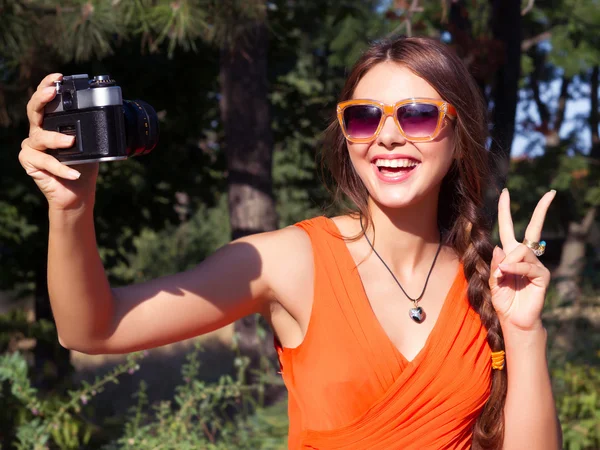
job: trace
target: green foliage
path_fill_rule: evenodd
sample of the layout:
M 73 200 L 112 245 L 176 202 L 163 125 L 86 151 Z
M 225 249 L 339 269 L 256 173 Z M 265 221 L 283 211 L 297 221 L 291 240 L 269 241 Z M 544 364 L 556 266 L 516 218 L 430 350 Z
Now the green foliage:
M 10 242 L 14 244 L 11 248 L 4 249 L 4 251 L 0 251 L 0 265 L 4 270 L 0 271 L 0 286 L 9 286 L 18 297 L 21 291 L 30 291 L 32 286 L 28 282 L 31 276 L 31 268 L 17 263 L 20 258 L 18 249 L 27 244 L 30 238 L 39 232 L 39 226 L 31 222 L 25 214 L 15 205 L 11 204 L 6 201 L 0 200 L 0 243 Z
M 125 10 L 124 13 L 136 31 L 143 31 L 151 51 L 157 51 L 163 43 L 167 42 L 168 54 L 172 56 L 176 48 L 180 47 L 186 50 L 197 50 L 196 41 L 205 36 L 209 28 L 208 19 L 206 12 L 201 2 L 184 1 L 174 2 L 163 1 L 155 2 L 136 0 L 136 1 L 120 3 Z
M 223 375 L 216 383 L 207 383 L 198 379 L 198 370 L 200 366 L 198 349 L 188 355 L 187 362 L 182 368 L 183 384 L 177 387 L 173 401 L 163 401 L 149 409 L 143 385 L 137 395 L 138 403 L 130 412 L 130 418 L 125 426 L 125 434 L 104 449 L 193 449 L 198 448 L 217 449 L 254 448 L 259 449 L 282 448 L 287 433 L 286 420 L 281 423 L 269 420 L 269 409 L 265 410 L 256 401 L 255 394 L 264 391 L 265 385 L 269 380 L 263 377 L 256 383 L 251 384 L 246 381 L 249 359 L 241 357 L 236 358 L 236 376 Z M 266 433 L 272 433 L 269 440 Z
M 557 400 L 557 408 L 563 431 L 564 449 L 569 450 L 592 450 L 600 448 L 600 372 L 597 367 L 583 365 L 579 366 L 568 363 L 564 366 L 552 370 L 553 389 Z
M 285 403 L 266 408 L 260 402 L 267 385 L 278 384 L 279 380 L 263 375 L 255 378 L 256 382 L 247 382 L 249 358 L 239 356 L 235 361 L 236 371 L 235 376 L 224 375 L 216 382 L 208 383 L 199 379 L 201 347 L 196 344 L 196 350 L 188 354 L 187 361 L 181 368 L 182 384 L 177 387 L 173 400 L 150 405 L 146 393 L 146 386 L 143 381 L 135 397 L 138 401 L 130 410 L 119 434 L 103 445 L 103 449 L 215 449 L 284 449 L 287 432 L 287 419 L 284 413 Z M 15 448 L 21 450 L 56 448 L 67 450 L 92 447 L 93 438 L 100 430 L 86 421 L 83 412 L 108 383 L 118 383 L 119 377 L 139 370 L 143 353 L 130 354 L 127 362 L 118 366 L 104 376 L 96 378 L 94 383 L 84 383 L 77 389 L 69 391 L 66 397 L 51 396 L 44 398 L 31 384 L 28 377 L 28 364 L 20 352 L 0 356 L 0 382 L 10 384 L 10 395 L 18 401 Z M 97 438 L 93 448 L 98 448 Z
M 110 269 L 110 274 L 122 282 L 128 283 L 143 281 L 186 270 L 196 265 L 230 240 L 230 230 L 228 216 L 226 196 L 221 196 L 216 206 L 210 209 L 201 204 L 190 219 L 176 226 L 168 224 L 163 230 L 143 229 L 138 236 L 133 237 L 133 244 L 134 250 L 126 255 L 125 260 Z
M 392 25 L 382 20 L 380 16 L 374 13 L 377 3 L 372 1 L 348 4 L 331 1 L 316 2 L 305 0 L 292 3 L 279 0 L 269 17 L 273 35 L 272 49 L 270 57 L 273 62 L 271 98 L 275 143 L 273 178 L 281 227 L 320 213 L 330 198 L 319 177 L 320 168 L 319 156 L 322 144 L 321 140 L 323 131 L 334 118 L 335 104 L 344 82 L 347 71 L 370 41 L 389 31 Z
M 60 41 L 52 43 L 52 49 L 63 57 L 65 61 L 73 60 L 79 62 L 92 58 L 102 58 L 113 53 L 112 44 L 112 35 L 125 35 L 127 24 L 121 20 L 124 16 L 114 9 L 111 3 L 100 1 L 74 0 L 66 3 L 52 19 L 48 13 L 41 18 L 43 26 L 47 28 L 43 31 L 62 36 Z
M 292 142 L 284 151 L 279 151 L 274 154 L 274 164 L 273 177 L 276 188 L 277 206 L 280 227 L 287 226 L 309 217 L 318 215 L 322 212 L 318 199 L 324 198 L 326 194 L 323 189 L 315 186 L 315 173 L 317 169 L 314 157 L 310 152 L 302 151 L 300 139 Z
M 1 53 L 5 55 L 6 61 L 0 62 L 0 71 L 4 71 L 2 66 L 6 66 L 9 68 L 13 68 L 18 65 L 18 58 L 23 49 L 28 45 L 31 39 L 31 34 L 28 32 L 30 24 L 28 18 L 24 13 L 24 7 L 19 2 L 8 0 L 0 0 L 0 45 Z
M 37 230 L 34 225 L 28 224 L 26 218 L 21 215 L 15 206 L 3 201 L 0 201 L 0 240 L 9 240 L 14 241 L 22 245 L 27 238 L 27 237 Z
M 572 77 L 590 69 L 600 61 L 600 40 L 595 29 L 600 22 L 600 5 L 597 0 L 563 0 L 560 8 L 546 10 L 548 19 L 558 22 L 552 28 L 552 50 L 549 61 L 556 66 L 562 68 L 566 76 Z
M 40 320 L 33 322 L 29 321 L 24 310 L 16 309 L 6 314 L 0 315 L 0 352 L 4 352 L 8 350 L 11 343 L 23 338 L 34 339 L 38 342 L 50 339 L 54 339 L 54 333 L 55 327 L 53 323 L 48 320 Z
M 167 55 L 173 56 L 176 48 L 196 51 L 198 42 L 202 40 L 226 46 L 237 31 L 235 23 L 243 18 L 264 19 L 264 7 L 261 3 L 236 0 L 221 1 L 209 0 L 180 0 L 176 2 L 168 0 L 132 0 L 124 1 L 82 0 L 21 2 L 16 0 L 1 0 L 0 5 L 0 45 L 0 53 L 7 57 L 11 66 L 21 59 L 23 52 L 42 43 L 65 61 L 81 62 L 94 58 L 101 59 L 114 53 L 115 35 L 122 39 L 141 37 L 142 48 L 154 52 L 160 51 L 162 45 L 166 44 Z
M 95 207 L 97 240 L 107 269 L 123 263 L 134 249 L 132 240 L 144 229 L 160 230 L 189 218 L 189 212 L 182 216 L 177 210 L 182 206 L 193 212 L 200 207 L 211 208 L 225 189 L 224 157 L 217 143 L 220 131 L 213 124 L 219 117 L 216 95 L 216 76 L 218 69 L 214 50 L 203 48 L 200 56 L 189 53 L 177 54 L 178 58 L 171 61 L 164 55 L 139 55 L 139 43 L 129 43 L 119 49 L 119 53 L 100 61 L 53 68 L 64 73 L 110 73 L 122 87 L 125 98 L 141 98 L 153 105 L 160 115 L 160 144 L 150 155 L 118 163 L 101 164 Z M 0 220 L 1 226 L 0 275 L 0 289 L 22 288 L 25 293 L 32 293 L 34 280 L 44 268 L 47 251 L 47 216 L 44 198 L 20 166 L 15 152 L 27 131 L 20 128 L 0 129 L 1 140 L 0 165 Z M 188 199 L 187 205 L 178 205 L 181 195 Z M 169 89 L 155 89 L 156 85 L 167 85 Z M 177 82 L 171 79 L 177 73 Z
M 549 211 L 545 224 L 545 232 L 557 231 L 561 229 L 565 211 L 573 219 L 581 218 L 591 206 L 600 205 L 600 179 L 598 172 L 597 163 L 588 156 L 580 153 L 570 154 L 567 150 L 572 144 L 573 138 L 569 137 L 562 142 L 559 147 L 547 149 L 543 155 L 533 158 L 526 157 L 513 160 L 511 164 L 511 175 L 508 181 L 507 185 L 514 199 L 519 200 L 511 204 L 516 233 L 522 236 L 529 221 L 530 215 L 541 196 L 550 189 L 557 189 L 558 195 Z
M 120 433 L 102 446 L 103 450 L 130 449 L 186 449 L 203 448 L 216 450 L 235 449 L 285 449 L 287 429 L 286 402 L 264 408 L 259 399 L 267 386 L 280 383 L 278 379 L 262 376 L 254 383 L 248 383 L 247 372 L 249 360 L 244 357 L 236 357 L 236 376 L 224 375 L 217 382 L 207 383 L 198 378 L 201 361 L 201 348 L 197 345 L 196 350 L 188 354 L 187 359 L 181 370 L 182 380 L 172 401 L 164 401 L 151 405 L 148 401 L 146 384 L 142 381 L 135 397 L 138 401 L 129 411 L 122 427 L 114 431 Z M 78 389 L 70 391 L 66 397 L 42 398 L 36 389 L 32 387 L 27 374 L 27 362 L 20 353 L 0 356 L 0 382 L 9 383 L 11 396 L 19 402 L 20 408 L 14 410 L 18 420 L 15 449 L 59 448 L 64 449 L 90 448 L 98 429 L 85 422 L 82 411 L 90 403 L 100 400 L 97 396 L 106 384 L 117 382 L 119 377 L 139 369 L 141 354 L 132 354 L 127 362 L 90 384 L 85 383 Z M 597 368 L 588 365 L 560 364 L 553 363 L 552 377 L 558 412 L 563 429 L 564 448 L 570 450 L 594 450 L 600 445 L 600 373 Z
M 143 355 L 139 353 L 129 355 L 127 362 L 118 366 L 103 377 L 97 377 L 93 383 L 83 383 L 79 389 L 68 391 L 66 397 L 57 398 L 52 396 L 45 398 L 39 393 L 38 389 L 32 386 L 28 376 L 28 364 L 25 358 L 18 352 L 4 354 L 0 356 L 0 383 L 7 383 L 10 387 L 10 394 L 19 402 L 20 406 L 17 410 L 15 449 L 19 450 L 44 449 L 49 445 L 57 446 L 61 449 L 76 449 L 89 442 L 93 428 L 85 422 L 80 414 L 90 399 L 103 391 L 106 384 L 111 383 L 118 383 L 118 377 L 125 373 L 132 373 L 139 369 L 139 361 Z

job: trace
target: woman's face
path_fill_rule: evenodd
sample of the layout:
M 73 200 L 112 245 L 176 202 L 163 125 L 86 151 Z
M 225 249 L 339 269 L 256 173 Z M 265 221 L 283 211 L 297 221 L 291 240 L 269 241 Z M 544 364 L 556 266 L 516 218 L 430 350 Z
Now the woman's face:
M 390 208 L 399 208 L 419 202 L 429 197 L 437 199 L 442 180 L 453 162 L 454 134 L 453 127 L 448 119 L 434 140 L 427 142 L 410 142 L 403 137 L 392 117 L 387 117 L 379 135 L 369 143 L 354 143 L 347 141 L 348 151 L 354 168 L 368 190 L 372 200 L 383 207 Z M 423 97 L 442 100 L 440 96 L 429 83 L 401 65 L 391 62 L 384 62 L 375 66 L 368 71 L 359 82 L 354 92 L 353 99 L 369 99 L 394 104 L 401 100 L 413 97 Z M 400 166 L 398 167 L 382 167 L 382 164 Z

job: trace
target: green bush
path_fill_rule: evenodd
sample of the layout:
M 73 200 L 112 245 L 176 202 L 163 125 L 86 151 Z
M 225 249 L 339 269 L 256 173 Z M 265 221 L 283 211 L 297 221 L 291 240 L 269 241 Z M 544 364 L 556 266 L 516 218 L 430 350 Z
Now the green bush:
M 126 259 L 108 270 L 110 276 L 124 284 L 143 281 L 189 269 L 196 265 L 216 250 L 230 241 L 230 229 L 227 205 L 227 197 L 223 195 L 218 198 L 216 206 L 209 208 L 201 204 L 189 219 L 177 225 L 167 224 L 164 229 L 158 230 L 146 228 L 133 238 L 134 251 L 126 254 Z M 108 251 L 102 248 L 102 252 Z
M 0 356 L 0 382 L 4 387 L 1 398 L 7 415 L 12 418 L 14 428 L 12 432 L 14 448 L 39 450 L 53 448 L 68 450 L 83 448 L 101 448 L 105 450 L 128 449 L 207 449 L 214 450 L 255 449 L 272 450 L 285 448 L 288 426 L 285 401 L 264 408 L 262 399 L 266 388 L 282 382 L 267 370 L 249 380 L 248 358 L 239 355 L 235 361 L 236 374 L 224 375 L 216 382 L 205 382 L 199 378 L 201 348 L 197 346 L 196 350 L 189 353 L 181 370 L 182 382 L 176 389 L 174 399 L 149 405 L 145 384 L 142 380 L 136 395 L 136 404 L 128 412 L 125 420 L 118 422 L 118 426 L 110 425 L 110 420 L 100 425 L 91 423 L 86 412 L 107 383 L 118 383 L 119 377 L 138 370 L 144 353 L 129 354 L 127 362 L 114 368 L 111 372 L 91 383 L 85 383 L 64 395 L 42 393 L 30 384 L 27 359 L 19 352 Z M 600 372 L 596 367 L 567 363 L 552 369 L 553 387 L 563 431 L 564 449 L 569 450 L 595 450 L 600 448 Z
M 563 431 L 563 447 L 567 450 L 596 450 L 600 448 L 600 371 L 597 367 L 567 363 L 564 367 L 556 368 L 552 372 L 553 387 L 556 399 L 557 408 Z
M 12 434 L 16 439 L 14 446 L 17 450 L 45 449 L 49 447 L 64 449 L 76 449 L 89 443 L 94 427 L 86 421 L 81 413 L 84 406 L 94 397 L 103 391 L 105 385 L 109 383 L 118 383 L 118 377 L 127 372 L 131 373 L 139 368 L 138 361 L 142 354 L 130 354 L 126 363 L 118 366 L 102 378 L 96 378 L 92 384 L 83 382 L 79 389 L 69 390 L 65 396 L 53 394 L 43 394 L 30 383 L 27 359 L 19 352 L 0 355 L 0 383 L 9 385 L 9 390 L 3 389 L 2 396 L 6 403 L 13 405 L 15 419 L 14 423 L 15 429 Z
M 119 376 L 137 371 L 144 353 L 129 354 L 127 362 L 116 367 L 109 373 L 91 383 L 82 383 L 78 389 L 68 391 L 66 395 L 44 395 L 31 385 L 28 374 L 28 363 L 20 352 L 0 356 L 0 382 L 9 386 L 9 392 L 3 394 L 3 403 L 11 406 L 16 417 L 13 447 L 19 450 L 40 450 L 52 448 L 71 450 L 82 448 L 125 449 L 255 449 L 273 450 L 286 448 L 287 418 L 285 412 L 285 401 L 264 409 L 262 398 L 267 386 L 281 382 L 266 372 L 252 377 L 253 383 L 247 381 L 249 358 L 238 356 L 235 361 L 236 376 L 224 375 L 216 382 L 210 383 L 198 379 L 201 348 L 197 345 L 195 351 L 188 354 L 186 363 L 182 367 L 182 384 L 177 387 L 173 400 L 150 405 L 146 395 L 146 384 L 142 381 L 135 396 L 137 403 L 128 413 L 125 422 L 107 439 L 106 430 L 89 422 L 83 412 L 108 383 L 118 383 Z

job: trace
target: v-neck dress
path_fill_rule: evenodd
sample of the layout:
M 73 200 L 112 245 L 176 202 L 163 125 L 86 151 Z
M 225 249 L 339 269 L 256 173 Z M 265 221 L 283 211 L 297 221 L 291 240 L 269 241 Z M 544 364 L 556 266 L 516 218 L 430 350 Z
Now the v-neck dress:
M 408 361 L 394 345 L 377 319 L 367 297 L 355 263 L 334 222 L 326 217 L 318 217 L 295 224 L 310 236 L 314 257 L 314 293 L 309 325 L 303 341 L 298 347 L 288 348 L 275 341 L 283 379 L 288 390 L 289 433 L 288 438 L 289 449 L 346 449 L 350 450 L 436 449 L 468 449 L 471 445 L 473 425 L 489 397 L 491 382 L 491 351 L 487 342 L 487 332 L 478 315 L 470 306 L 466 293 L 467 283 L 461 266 L 446 297 L 438 318 L 423 348 L 413 360 Z

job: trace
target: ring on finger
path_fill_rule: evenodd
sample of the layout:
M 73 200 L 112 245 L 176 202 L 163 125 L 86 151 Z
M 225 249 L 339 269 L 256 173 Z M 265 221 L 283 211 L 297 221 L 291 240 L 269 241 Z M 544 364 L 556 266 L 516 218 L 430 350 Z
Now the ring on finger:
M 537 242 L 533 241 L 529 241 L 526 237 L 523 241 L 523 244 L 532 250 L 535 255 L 539 257 L 545 253 L 546 246 L 546 242 L 542 240 L 542 241 Z

